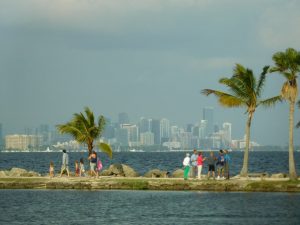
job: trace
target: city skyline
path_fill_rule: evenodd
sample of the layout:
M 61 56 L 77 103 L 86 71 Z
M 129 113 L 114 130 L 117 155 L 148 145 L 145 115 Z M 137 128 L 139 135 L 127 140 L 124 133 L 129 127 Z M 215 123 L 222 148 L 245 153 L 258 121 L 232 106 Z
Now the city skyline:
M 118 118 L 114 120 L 106 117 L 107 123 L 102 135 L 102 139 L 117 148 L 122 147 L 139 147 L 156 146 L 158 149 L 166 147 L 169 149 L 190 149 L 197 148 L 208 149 L 231 148 L 243 148 L 245 143 L 244 138 L 232 136 L 232 124 L 226 121 L 219 124 L 214 123 L 214 108 L 210 107 L 204 107 L 202 111 L 202 116 L 200 121 L 192 124 L 190 123 L 183 126 L 178 125 L 177 123 L 166 118 L 148 118 L 142 117 L 137 121 L 132 121 L 127 113 L 123 112 L 118 114 Z M 14 146 L 23 146 L 19 149 L 39 149 L 51 146 L 58 146 L 63 147 L 65 142 L 67 148 L 79 149 L 81 145 L 74 143 L 72 137 L 59 135 L 56 129 L 50 125 L 42 124 L 36 128 L 25 128 L 23 133 L 5 135 L 5 145 L 6 149 L 10 149 Z M 259 145 L 252 140 L 253 146 Z
M 258 75 L 265 65 L 273 65 L 272 55 L 289 47 L 300 49 L 299 32 L 295 27 L 300 23 L 300 2 L 295 0 L 281 1 L 267 0 L 262 2 L 257 0 L 244 2 L 237 0 L 223 1 L 212 0 L 186 1 L 134 1 L 130 4 L 126 1 L 68 1 L 62 6 L 59 0 L 43 1 L 36 5 L 36 0 L 29 0 L 22 4 L 18 1 L 3 0 L 1 6 L 4 13 L 0 13 L 0 107 L 0 119 L 5 131 L 10 133 L 31 126 L 36 127 L 43 123 L 60 124 L 68 120 L 74 112 L 79 112 L 86 106 L 91 107 L 95 112 L 116 119 L 118 113 L 124 111 L 137 121 L 139 117 L 167 118 L 181 125 L 197 122 L 201 118 L 203 106 L 212 106 L 215 110 L 215 122 L 228 121 L 234 124 L 233 136 L 242 136 L 245 129 L 246 117 L 243 109 L 223 109 L 213 97 L 206 97 L 199 94 L 203 88 L 222 89 L 218 82 L 221 77 L 230 77 L 235 63 L 239 63 L 251 69 Z M 286 145 L 288 141 L 288 104 L 284 102 L 270 109 L 258 108 L 253 119 L 251 136 L 261 144 L 278 145 Z M 280 75 L 267 75 L 266 87 L 262 97 L 278 96 L 284 80 Z M 300 129 L 295 129 L 294 137 L 295 145 L 300 145 Z M 295 121 L 300 121 L 300 115 L 298 107 L 295 111 Z M 235 7 L 228 7 L 231 3 Z

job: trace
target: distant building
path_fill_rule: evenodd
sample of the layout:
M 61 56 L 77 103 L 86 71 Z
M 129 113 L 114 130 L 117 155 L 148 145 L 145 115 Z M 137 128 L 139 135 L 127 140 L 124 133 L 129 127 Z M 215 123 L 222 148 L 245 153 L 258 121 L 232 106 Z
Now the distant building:
M 138 126 L 139 124 L 139 131 L 140 133 L 151 132 L 152 128 L 152 119 L 148 119 L 143 117 L 141 118 L 140 119 Z
M 156 145 L 160 145 L 161 143 L 161 135 L 160 120 L 158 119 L 153 119 L 152 122 L 152 132 L 154 135 L 154 144 Z
M 121 131 L 122 136 L 121 137 L 121 144 L 126 144 L 126 141 L 128 144 L 128 146 L 138 146 L 139 144 L 138 128 L 137 125 L 127 124 L 122 124 L 120 129 Z M 126 140 L 126 133 L 127 135 L 127 141 L 124 140 Z
M 207 129 L 207 121 L 205 120 L 201 120 L 200 125 L 199 131 L 199 135 L 200 139 L 205 139 L 207 136 L 207 132 L 208 134 Z
M 170 137 L 170 121 L 167 119 L 164 118 L 160 120 L 161 137 L 161 139 L 168 140 Z
M 226 147 L 231 147 L 232 136 L 231 138 L 231 136 L 232 124 L 228 122 L 224 122 L 226 123 L 223 123 L 223 131 L 224 137 L 223 135 L 224 141 L 225 148 Z
M 120 113 L 118 115 L 118 123 L 121 124 L 129 124 L 130 122 L 128 114 L 124 112 Z
M 211 107 L 207 107 L 203 108 L 203 120 L 206 120 L 207 122 L 206 136 L 212 135 L 214 132 L 214 109 Z
M 145 133 L 140 133 L 140 144 L 145 146 L 149 146 L 154 145 L 154 134 L 151 132 L 143 132 Z
M 42 136 L 34 135 L 20 135 L 16 134 L 14 135 L 9 135 L 5 136 L 5 145 L 6 149 L 11 150 L 27 150 L 37 148 L 39 147 L 43 137 Z

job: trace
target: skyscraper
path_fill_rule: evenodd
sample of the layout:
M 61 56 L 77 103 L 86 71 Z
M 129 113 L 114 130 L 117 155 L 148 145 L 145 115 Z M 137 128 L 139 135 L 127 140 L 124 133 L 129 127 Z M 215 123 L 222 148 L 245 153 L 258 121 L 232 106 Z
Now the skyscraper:
M 213 112 L 214 114 L 214 109 L 211 107 L 206 107 L 204 108 L 203 109 L 203 120 L 206 120 L 207 122 L 207 136 L 212 135 L 214 131 L 214 117 Z
M 124 112 L 120 113 L 118 115 L 118 123 L 121 124 L 129 124 L 130 122 L 128 114 Z
M 169 139 L 170 137 L 170 121 L 167 119 L 164 118 L 160 120 L 161 137 L 161 138 L 165 139 Z
M 161 136 L 160 121 L 159 119 L 153 119 L 152 122 L 152 132 L 154 135 L 154 144 L 156 145 L 160 145 L 161 143 Z
M 231 134 L 232 124 L 227 122 L 223 123 L 223 124 L 224 140 L 226 147 L 230 147 L 232 138 L 231 139 Z
M 152 128 L 152 119 L 148 119 L 143 117 L 141 117 L 139 123 L 139 131 L 140 133 L 151 132 Z
M 201 120 L 200 125 L 199 131 L 199 135 L 200 139 L 205 139 L 207 136 L 207 121 L 205 120 Z

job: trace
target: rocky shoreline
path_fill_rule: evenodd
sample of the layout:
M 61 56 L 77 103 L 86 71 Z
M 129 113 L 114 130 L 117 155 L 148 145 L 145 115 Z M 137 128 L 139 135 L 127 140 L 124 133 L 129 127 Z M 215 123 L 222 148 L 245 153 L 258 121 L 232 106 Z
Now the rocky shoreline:
M 66 189 L 89 190 L 156 190 L 167 191 L 171 190 L 176 191 L 209 191 L 232 192 L 300 192 L 300 180 L 295 181 L 291 181 L 282 174 L 277 174 L 277 176 L 267 176 L 264 174 L 257 174 L 257 176 L 245 178 L 241 178 L 237 176 L 229 180 L 210 180 L 204 179 L 200 180 L 194 179 L 190 179 L 186 181 L 181 178 L 173 177 L 173 174 L 181 176 L 181 171 L 176 171 L 171 175 L 170 175 L 164 171 L 152 170 L 145 174 L 146 177 L 141 177 L 133 170 L 124 166 L 121 167 L 111 167 L 107 170 L 102 172 L 102 174 L 99 178 L 83 177 L 60 177 L 51 178 L 44 176 L 32 171 L 28 171 L 18 168 L 14 168 L 9 171 L 0 171 L 0 189 Z M 123 173 L 119 175 L 115 175 L 118 172 L 117 168 Z

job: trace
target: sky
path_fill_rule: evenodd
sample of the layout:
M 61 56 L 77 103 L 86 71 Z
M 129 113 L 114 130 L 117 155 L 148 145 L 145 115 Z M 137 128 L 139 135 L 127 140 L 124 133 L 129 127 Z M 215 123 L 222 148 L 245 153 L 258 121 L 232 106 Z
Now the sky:
M 290 47 L 300 50 L 300 1 L 292 0 L 142 0 L 0 0 L 0 121 L 3 125 L 5 133 L 23 132 L 25 127 L 35 127 L 41 124 L 57 124 L 67 122 L 74 112 L 80 112 L 87 105 L 98 115 L 102 114 L 115 120 L 119 112 L 127 112 L 134 123 L 139 117 L 168 118 L 172 122 L 183 126 L 188 123 L 198 123 L 202 118 L 202 109 L 207 105 L 215 108 L 215 123 L 232 122 L 233 138 L 242 138 L 245 130 L 246 117 L 244 109 L 230 109 L 221 107 L 215 98 L 202 96 L 199 92 L 205 88 L 227 90 L 217 82 L 222 77 L 230 77 L 235 63 L 239 63 L 253 70 L 255 74 L 259 75 L 264 65 L 272 65 L 272 54 Z M 252 128 L 252 139 L 264 145 L 288 145 L 288 103 L 282 103 L 272 108 L 260 108 L 255 112 Z M 278 95 L 284 80 L 279 74 L 268 75 L 263 97 L 269 97 Z M 300 145 L 300 128 L 295 133 L 295 143 Z M 295 120 L 300 121 L 300 109 L 295 110 Z

